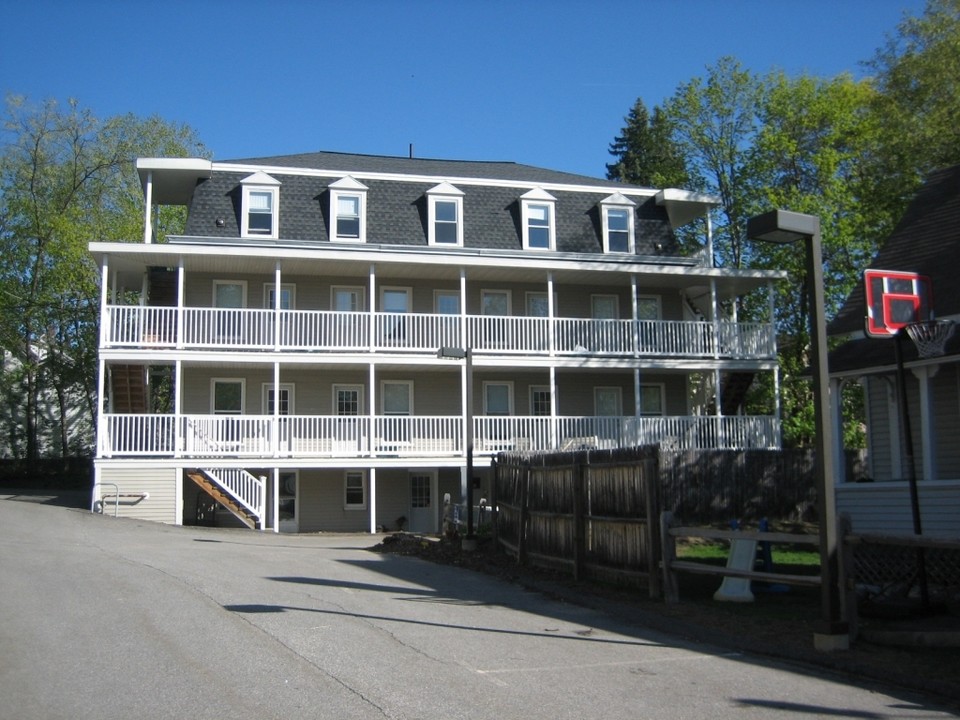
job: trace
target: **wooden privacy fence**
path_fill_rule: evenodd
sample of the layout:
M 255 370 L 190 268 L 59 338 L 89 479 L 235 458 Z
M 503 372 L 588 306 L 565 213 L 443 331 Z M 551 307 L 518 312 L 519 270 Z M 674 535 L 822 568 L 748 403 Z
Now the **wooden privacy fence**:
M 518 562 L 571 572 L 576 579 L 587 577 L 638 585 L 647 582 L 652 598 L 660 595 L 657 483 L 657 449 L 644 447 L 567 453 L 537 454 L 502 453 L 494 465 L 492 504 L 497 511 L 494 529 L 497 542 L 517 557 Z

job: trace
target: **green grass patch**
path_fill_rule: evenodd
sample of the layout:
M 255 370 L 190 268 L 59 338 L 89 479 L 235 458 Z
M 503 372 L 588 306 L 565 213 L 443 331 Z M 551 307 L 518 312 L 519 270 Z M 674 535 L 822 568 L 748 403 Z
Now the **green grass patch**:
M 729 552 L 729 544 L 722 542 L 699 542 L 678 544 L 677 551 L 678 557 L 687 560 L 699 561 L 715 563 L 725 563 Z M 797 548 L 786 545 L 780 545 L 774 544 L 771 551 L 773 563 L 777 566 L 820 566 L 820 557 L 818 551 L 807 547 Z

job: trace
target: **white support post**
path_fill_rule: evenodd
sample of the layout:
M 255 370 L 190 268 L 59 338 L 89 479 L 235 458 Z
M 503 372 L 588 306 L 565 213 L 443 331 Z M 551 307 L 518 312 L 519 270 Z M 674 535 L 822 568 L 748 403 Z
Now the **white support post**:
M 551 357 L 555 355 L 555 321 L 556 309 L 554 303 L 554 280 L 552 270 L 547 274 L 547 290 L 548 312 L 548 352 Z
M 273 457 L 279 457 L 280 453 L 280 369 L 280 365 L 278 361 L 274 361 L 273 366 L 274 408 L 273 412 L 271 438 L 273 453 Z
M 376 493 L 376 467 L 371 467 L 369 471 L 369 522 L 369 530 L 370 534 L 376 534 L 376 514 L 377 510 Z
M 930 379 L 932 375 L 928 367 L 913 368 L 913 374 L 917 378 L 919 387 L 919 412 L 922 461 L 922 480 L 938 480 L 938 466 L 936 458 L 936 425 L 933 405 L 934 405 L 930 390 Z
M 152 170 L 147 172 L 147 177 L 145 191 L 144 244 L 152 244 Z
M 267 492 L 267 478 L 263 475 L 259 476 L 260 489 L 259 498 L 260 496 L 260 501 L 258 509 L 258 514 L 260 519 L 259 528 L 261 532 L 265 532 L 266 516 Z
M 466 273 L 465 268 L 461 267 L 460 270 L 460 338 L 458 346 L 466 348 L 472 346 L 467 336 L 467 306 L 466 283 Z
M 375 292 L 376 288 L 376 272 L 375 265 L 371 263 L 369 270 L 368 286 L 369 298 L 368 304 L 369 308 L 369 351 L 374 353 L 376 346 L 376 318 L 375 313 L 377 305 Z
M 833 418 L 832 427 L 831 449 L 834 455 L 835 479 L 835 484 L 841 484 L 847 481 L 846 474 L 846 466 L 844 454 L 842 402 L 842 389 L 843 381 L 832 377 L 829 381 L 829 394 L 830 412 Z
M 279 352 L 281 348 L 281 328 L 280 315 L 282 306 L 281 299 L 281 262 L 277 261 L 275 267 L 275 272 L 274 309 L 275 314 L 274 319 L 274 338 L 275 350 Z
M 182 417 L 183 384 L 182 361 L 179 359 L 175 361 L 174 370 L 174 411 L 175 433 L 175 446 L 174 451 L 175 457 L 181 457 L 185 448 L 185 437 L 186 429 Z
M 272 510 L 271 525 L 274 533 L 279 533 L 279 498 L 280 476 L 280 471 L 279 467 L 273 467 L 272 498 Z
M 176 341 L 177 349 L 184 349 L 184 318 L 185 296 L 185 270 L 183 257 L 181 256 L 178 263 L 177 292 L 177 330 Z
M 634 357 L 638 357 L 640 352 L 639 313 L 638 290 L 637 278 L 635 274 L 630 276 L 631 300 L 632 334 L 633 353 Z

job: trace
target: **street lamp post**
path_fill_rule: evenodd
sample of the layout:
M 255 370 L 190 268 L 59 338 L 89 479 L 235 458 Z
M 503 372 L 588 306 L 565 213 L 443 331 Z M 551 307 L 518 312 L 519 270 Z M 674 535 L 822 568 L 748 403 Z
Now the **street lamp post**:
M 466 431 L 465 444 L 466 501 L 467 509 L 467 532 L 462 544 L 463 550 L 474 550 L 476 542 L 473 518 L 473 453 L 474 449 L 473 428 L 473 377 L 472 354 L 471 348 L 447 347 L 441 347 L 438 351 L 438 358 L 457 359 L 465 359 L 465 382 L 466 386 L 464 398 Z
M 820 225 L 819 217 L 777 209 L 749 219 L 747 225 L 747 237 L 759 241 L 783 244 L 804 240 L 809 291 L 808 300 L 809 304 L 815 419 L 815 438 L 817 497 L 819 518 L 820 564 L 822 629 L 813 637 L 817 650 L 836 650 L 849 648 L 849 632 L 847 623 L 842 620 L 839 581 L 839 550 L 834 483 L 836 462 L 828 444 L 832 434 L 832 418 L 830 413 Z

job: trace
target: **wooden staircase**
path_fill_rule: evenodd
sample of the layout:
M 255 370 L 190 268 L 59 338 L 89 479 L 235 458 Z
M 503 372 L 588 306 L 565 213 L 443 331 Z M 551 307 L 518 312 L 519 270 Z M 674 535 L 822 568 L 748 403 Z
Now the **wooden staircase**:
M 147 367 L 139 365 L 112 365 L 110 369 L 112 400 L 112 408 L 114 413 L 149 413 L 148 405 L 147 382 Z
M 251 529 L 258 529 L 260 525 L 256 516 L 237 502 L 226 492 L 208 475 L 202 469 L 194 469 L 186 472 L 187 477 L 200 487 L 213 499 Z
M 747 393 L 754 379 L 755 373 L 751 372 L 730 372 L 725 374 L 721 386 L 721 415 L 738 415 Z

